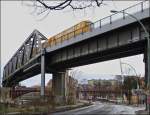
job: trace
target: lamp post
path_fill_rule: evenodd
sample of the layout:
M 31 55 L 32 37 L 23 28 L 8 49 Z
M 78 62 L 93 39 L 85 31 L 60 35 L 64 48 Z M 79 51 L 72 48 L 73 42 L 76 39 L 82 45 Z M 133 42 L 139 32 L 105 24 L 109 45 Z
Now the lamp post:
M 130 66 L 133 70 L 137 78 L 138 76 L 138 75 L 134 67 L 127 63 L 121 62 L 121 64 L 124 64 Z M 139 86 L 138 79 L 136 79 L 137 85 L 137 89 L 139 89 Z
M 127 63 L 121 62 L 121 58 L 120 60 L 120 65 L 121 71 L 122 83 L 123 86 L 124 77 L 123 75 L 122 64 L 124 64 L 130 66 L 133 70 L 137 78 L 138 76 L 138 75 L 134 67 Z M 137 89 L 139 89 L 139 86 L 138 79 L 136 79 L 137 85 Z M 123 97 L 123 91 L 121 91 L 122 99 Z
M 109 12 L 114 13 L 123 13 L 123 15 L 126 14 L 135 19 L 140 25 L 143 29 L 145 33 L 146 36 L 145 37 L 147 40 L 147 65 L 148 69 L 147 71 L 148 75 L 147 73 L 148 77 L 147 87 L 149 87 L 150 85 L 150 46 L 149 33 L 143 24 L 138 18 L 131 14 L 124 11 L 125 10 L 121 11 L 112 10 Z M 150 104 L 148 108 L 149 112 L 150 114 Z M 149 88 L 149 90 L 150 90 L 150 89 Z
M 123 84 L 124 78 L 122 68 L 122 63 L 120 58 L 119 62 L 120 60 L 120 64 L 121 74 L 121 81 L 122 89 L 121 90 L 122 102 L 123 104 Z

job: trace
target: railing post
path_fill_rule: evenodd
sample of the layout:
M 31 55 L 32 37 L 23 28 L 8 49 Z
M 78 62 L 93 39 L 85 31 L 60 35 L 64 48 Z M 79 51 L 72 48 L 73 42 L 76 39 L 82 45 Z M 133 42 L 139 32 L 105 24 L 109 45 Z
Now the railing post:
M 100 27 L 101 29 L 101 20 L 99 20 Z
M 123 11 L 123 19 L 125 19 L 125 12 L 124 14 L 125 11 L 123 9 L 122 13 Z
M 110 25 L 112 22 L 112 16 L 110 16 Z
M 143 2 L 141 2 L 141 12 L 143 12 Z

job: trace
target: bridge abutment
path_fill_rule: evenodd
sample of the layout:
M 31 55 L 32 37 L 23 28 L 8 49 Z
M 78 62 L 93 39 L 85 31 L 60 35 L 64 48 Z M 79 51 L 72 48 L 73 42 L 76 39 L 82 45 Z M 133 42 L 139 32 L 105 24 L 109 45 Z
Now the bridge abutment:
M 55 72 L 51 74 L 53 74 L 52 83 L 52 89 L 53 91 L 55 104 L 65 104 L 66 102 L 66 94 L 67 90 L 66 85 L 66 79 L 68 75 L 68 71 L 63 71 L 59 72 Z

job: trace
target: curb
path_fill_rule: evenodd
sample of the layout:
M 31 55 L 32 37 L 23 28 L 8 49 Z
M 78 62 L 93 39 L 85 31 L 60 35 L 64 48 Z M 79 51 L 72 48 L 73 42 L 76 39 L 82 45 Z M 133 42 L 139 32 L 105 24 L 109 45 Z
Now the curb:
M 149 111 L 143 110 L 139 110 L 134 113 L 137 115 L 149 115 L 148 112 Z

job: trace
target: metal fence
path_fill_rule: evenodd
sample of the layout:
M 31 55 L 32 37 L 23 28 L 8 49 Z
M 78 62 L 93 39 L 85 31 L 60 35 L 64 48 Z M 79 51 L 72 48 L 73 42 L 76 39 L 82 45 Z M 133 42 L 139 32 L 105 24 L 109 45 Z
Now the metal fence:
M 71 35 L 73 34 L 75 36 L 71 37 L 74 38 L 76 37 L 76 34 L 75 33 L 80 30 L 82 30 L 81 34 L 83 35 L 83 34 L 87 32 L 82 31 L 88 26 L 90 26 L 90 31 L 91 31 L 97 28 L 101 28 L 105 25 L 107 24 L 111 24 L 115 21 L 122 18 L 123 19 L 125 19 L 128 15 L 125 13 L 133 14 L 137 12 L 144 12 L 144 9 L 146 9 L 150 7 L 149 5 L 150 5 L 149 1 L 144 1 L 142 2 L 141 2 L 132 6 L 129 7 L 123 10 L 122 10 L 118 12 L 123 12 L 121 13 L 115 13 L 106 17 L 103 18 L 93 23 L 91 23 L 91 24 L 81 28 L 73 31 L 64 35 L 59 38 L 59 40 L 60 38 L 62 42 L 61 43 L 64 41 L 67 41 L 65 40 L 62 40 L 63 36 L 68 36 L 67 38 L 68 38 L 67 40 L 70 39 L 72 39 L 68 37 Z M 57 43 L 54 45 L 49 47 L 52 47 L 56 45 L 57 45 Z M 60 44 L 59 42 L 58 44 Z
M 143 1 L 145 2 L 141 2 L 137 4 L 136 4 L 125 9 L 118 12 L 123 12 L 121 13 L 115 13 L 109 16 L 103 18 L 93 23 L 91 26 L 95 28 L 94 29 L 99 27 L 100 28 L 105 25 L 107 24 L 111 24 L 115 21 L 121 18 L 124 19 L 125 19 L 126 16 L 127 18 L 127 14 L 124 12 L 130 13 L 128 14 L 132 14 L 138 12 L 142 12 L 145 10 L 143 9 L 149 8 L 149 1 Z

